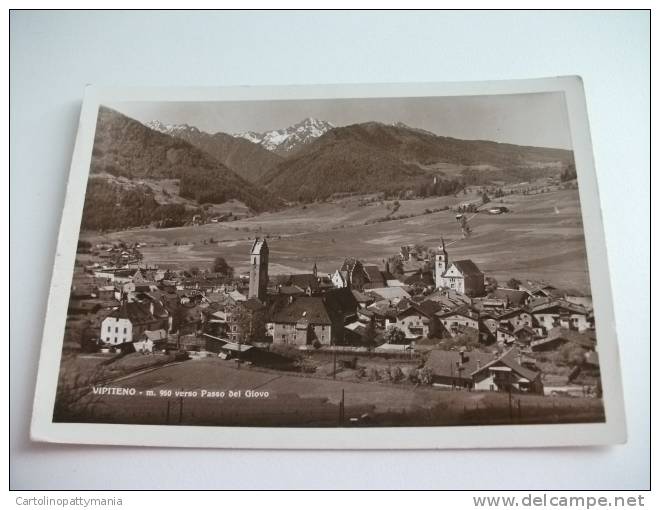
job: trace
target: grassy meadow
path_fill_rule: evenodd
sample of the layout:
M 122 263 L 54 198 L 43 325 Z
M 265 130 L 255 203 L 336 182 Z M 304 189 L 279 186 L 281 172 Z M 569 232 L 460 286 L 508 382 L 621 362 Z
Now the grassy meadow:
M 419 243 L 432 247 L 437 246 L 443 236 L 447 244 L 450 260 L 469 258 L 475 261 L 486 274 L 504 282 L 513 277 L 520 279 L 544 279 L 559 287 L 589 292 L 588 272 L 578 190 L 568 189 L 532 195 L 516 194 L 493 200 L 488 206 L 503 205 L 511 209 L 510 214 L 490 215 L 485 211 L 470 216 L 471 236 L 464 239 L 454 213 L 450 209 L 429 214 L 424 211 L 456 206 L 460 203 L 479 200 L 475 192 L 463 195 L 399 201 L 400 207 L 393 212 L 393 200 L 368 202 L 364 197 L 349 197 L 335 201 L 296 206 L 272 213 L 265 213 L 236 221 L 166 229 L 142 228 L 102 235 L 86 233 L 80 237 L 93 241 L 121 241 L 147 243 L 141 250 L 146 262 L 165 267 L 208 267 L 215 256 L 223 256 L 239 271 L 247 270 L 249 248 L 254 237 L 269 235 L 270 257 L 270 274 L 310 271 L 315 261 L 322 272 L 333 272 L 345 258 L 353 255 L 368 263 L 382 264 L 384 259 L 398 252 L 401 245 Z M 380 222 L 374 221 L 389 215 L 411 217 Z

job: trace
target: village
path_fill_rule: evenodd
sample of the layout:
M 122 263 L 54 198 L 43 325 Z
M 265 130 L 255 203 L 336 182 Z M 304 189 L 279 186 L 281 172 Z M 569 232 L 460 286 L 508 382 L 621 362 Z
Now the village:
M 270 275 L 270 250 L 267 238 L 254 238 L 248 251 L 249 271 L 238 276 L 219 253 L 209 269 L 166 270 L 143 263 L 139 245 L 79 243 L 79 254 L 85 254 L 85 265 L 79 262 L 73 281 L 63 353 L 75 356 L 106 360 L 131 360 L 127 374 L 186 360 L 184 366 L 214 359 L 244 373 L 257 370 L 354 383 L 364 382 L 476 394 L 480 392 L 599 399 L 602 394 L 591 297 L 568 293 L 544 281 L 517 281 L 514 276 L 503 285 L 488 276 L 470 259 L 454 260 L 446 241 L 435 247 L 405 245 L 379 265 L 349 257 L 332 272 L 322 273 L 314 263 L 308 273 Z

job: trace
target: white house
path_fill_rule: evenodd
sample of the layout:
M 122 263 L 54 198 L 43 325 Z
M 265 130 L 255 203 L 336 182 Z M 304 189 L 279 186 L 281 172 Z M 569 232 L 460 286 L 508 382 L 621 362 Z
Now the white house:
M 100 340 L 106 344 L 115 345 L 132 342 L 140 336 L 143 332 L 161 329 L 171 329 L 170 316 L 166 309 L 159 303 L 144 304 L 125 300 L 102 321 L 100 333 Z

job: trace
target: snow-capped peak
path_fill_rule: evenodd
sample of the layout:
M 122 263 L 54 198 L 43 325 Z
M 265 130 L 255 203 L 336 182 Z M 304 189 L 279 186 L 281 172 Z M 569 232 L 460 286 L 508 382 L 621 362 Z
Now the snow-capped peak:
M 198 128 L 184 124 L 166 124 L 158 120 L 154 120 L 144 123 L 149 128 L 163 133 L 175 135 L 175 134 L 183 132 L 200 132 Z
M 234 134 L 235 137 L 243 138 L 252 142 L 260 145 L 270 151 L 284 153 L 289 152 L 304 144 L 309 143 L 335 127 L 334 125 L 326 121 L 321 120 L 311 117 L 309 117 L 287 128 L 260 133 L 251 131 Z

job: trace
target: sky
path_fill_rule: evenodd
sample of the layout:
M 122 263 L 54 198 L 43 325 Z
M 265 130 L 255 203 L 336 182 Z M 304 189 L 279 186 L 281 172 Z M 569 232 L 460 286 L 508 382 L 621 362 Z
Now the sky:
M 369 121 L 388 123 L 402 122 L 412 127 L 428 130 L 438 135 L 466 139 L 479 139 L 533 146 L 572 149 L 567 110 L 563 92 L 541 93 L 479 96 L 392 98 L 234 101 L 208 102 L 119 102 L 106 105 L 141 122 L 157 120 L 167 124 L 188 124 L 208 133 L 223 132 L 231 134 L 247 131 L 261 132 L 288 127 L 308 117 L 329 121 L 337 127 Z

